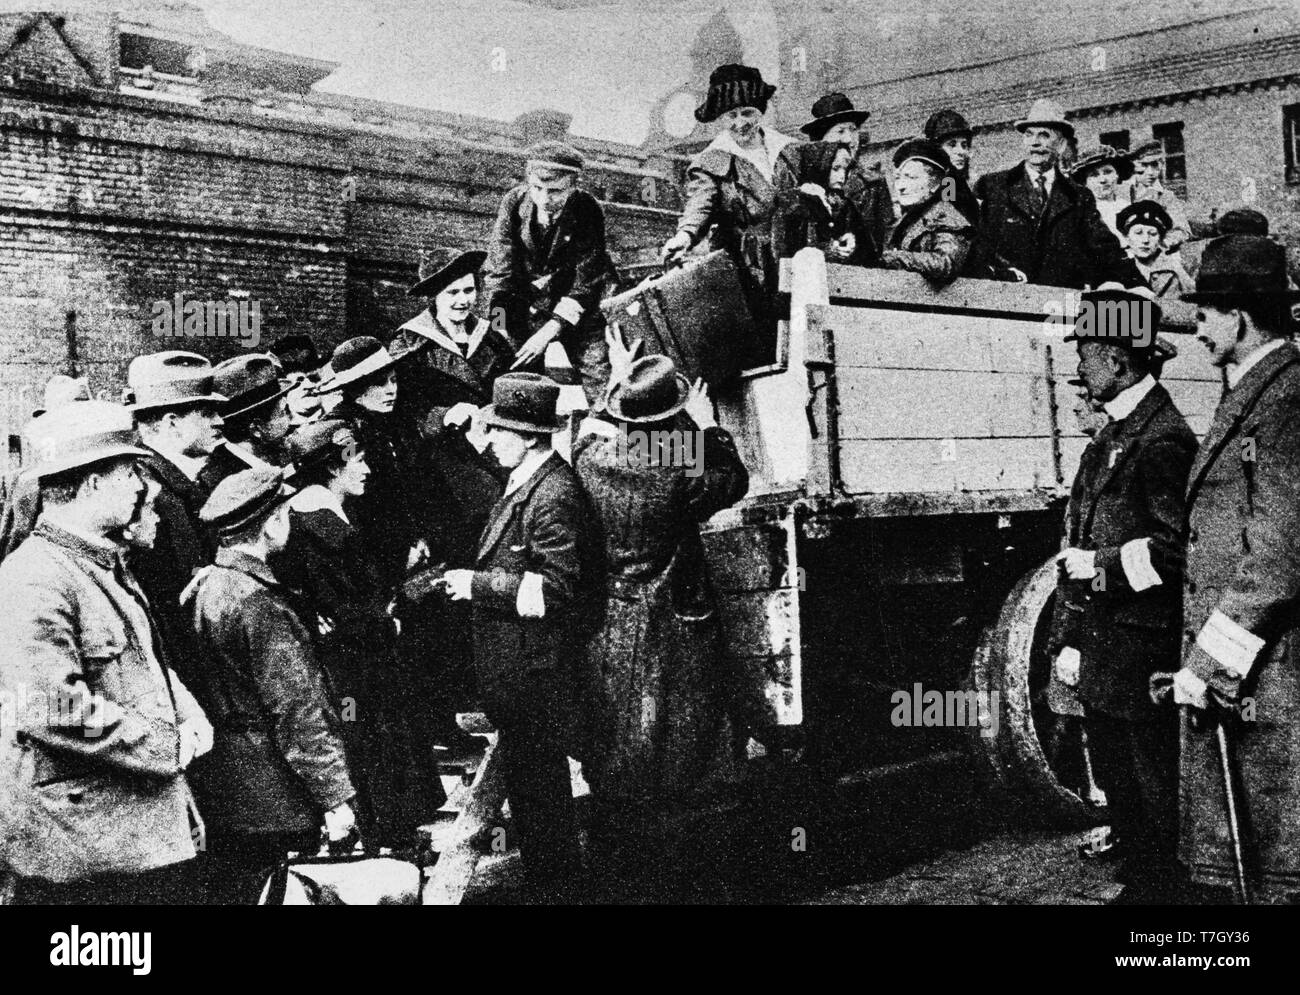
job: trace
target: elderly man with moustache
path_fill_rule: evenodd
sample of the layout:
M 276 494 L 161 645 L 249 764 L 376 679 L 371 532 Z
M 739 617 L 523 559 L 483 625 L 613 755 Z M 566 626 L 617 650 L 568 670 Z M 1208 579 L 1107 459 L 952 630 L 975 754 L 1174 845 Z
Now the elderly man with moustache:
M 0 847 L 16 877 L 15 901 L 34 904 L 166 904 L 192 901 L 191 868 L 201 830 L 184 770 L 212 745 L 212 728 L 169 664 L 167 651 L 155 628 L 149 603 L 123 561 L 122 535 L 139 516 L 146 486 L 136 463 L 149 453 L 139 445 L 129 412 L 119 405 L 94 400 L 62 407 L 36 419 L 30 430 L 38 462 L 32 471 L 40 482 L 42 512 L 34 531 L 0 566 L 0 646 L 0 700 L 6 713 L 0 723 Z
M 1060 108 L 1050 100 L 1039 100 L 1015 127 L 1022 133 L 1026 159 L 1012 168 L 983 175 L 973 189 L 982 204 L 976 240 L 967 275 L 1081 289 L 1115 280 L 1128 287 L 1144 283 L 1098 212 L 1093 194 L 1068 178 L 1059 166 L 1066 139 L 1075 132 Z

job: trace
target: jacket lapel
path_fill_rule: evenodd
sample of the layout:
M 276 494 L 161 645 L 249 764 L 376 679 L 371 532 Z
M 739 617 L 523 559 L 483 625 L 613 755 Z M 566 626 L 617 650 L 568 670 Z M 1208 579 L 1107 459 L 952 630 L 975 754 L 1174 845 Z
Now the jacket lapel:
M 1105 450 L 1097 453 L 1097 457 L 1103 461 L 1091 486 L 1084 497 L 1086 507 L 1081 516 L 1082 530 L 1086 531 L 1089 526 L 1099 498 L 1121 467 L 1126 463 L 1134 448 L 1132 444 L 1142 433 L 1150 421 L 1167 405 L 1172 403 L 1167 391 L 1158 382 L 1155 387 L 1147 394 L 1128 417 L 1124 419 L 1106 445 Z
M 1210 430 L 1199 448 L 1190 473 L 1187 494 L 1189 506 L 1206 473 L 1265 390 L 1286 368 L 1300 360 L 1300 356 L 1293 345 L 1287 344 L 1267 356 L 1246 374 L 1236 387 L 1229 392 L 1217 408 Z
M 489 516 L 476 553 L 476 561 L 480 563 L 495 548 L 513 517 L 530 498 L 532 494 L 540 483 L 556 470 L 556 464 L 561 459 L 553 452 L 538 468 L 526 482 L 513 492 L 500 498 Z
M 1033 207 L 1031 191 L 1025 165 L 1023 162 L 1013 169 L 1008 186 L 1008 199 L 1010 204 L 1036 224 L 1038 219 Z
M 1076 204 L 1076 196 L 1068 180 L 1057 167 L 1042 220 L 1042 226 L 1046 228 L 1051 226 L 1059 217 L 1073 208 Z

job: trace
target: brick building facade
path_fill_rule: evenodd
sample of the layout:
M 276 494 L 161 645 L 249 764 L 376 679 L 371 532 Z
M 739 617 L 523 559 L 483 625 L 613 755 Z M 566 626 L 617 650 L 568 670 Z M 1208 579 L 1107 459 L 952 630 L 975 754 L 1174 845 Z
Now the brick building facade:
M 9 436 L 22 427 L 48 375 L 70 369 L 89 376 L 94 390 L 116 395 L 131 355 L 155 349 L 189 347 L 218 360 L 245 348 L 237 338 L 157 338 L 151 330 L 155 305 L 162 301 L 259 302 L 262 349 L 285 333 L 309 333 L 324 353 L 351 334 L 386 336 L 419 308 L 406 294 L 423 247 L 480 244 L 491 227 L 501 193 L 523 177 L 524 148 L 534 125 L 555 132 L 554 119 L 506 123 L 310 93 L 310 83 L 331 69 L 214 39 L 169 32 L 180 53 L 202 52 L 194 78 L 121 63 L 123 30 L 148 31 L 102 15 L 57 17 L 42 14 L 0 16 L 0 417 Z M 605 201 L 611 250 L 624 275 L 635 275 L 673 229 L 679 203 L 670 160 L 611 143 L 573 139 L 592 163 L 583 183 Z

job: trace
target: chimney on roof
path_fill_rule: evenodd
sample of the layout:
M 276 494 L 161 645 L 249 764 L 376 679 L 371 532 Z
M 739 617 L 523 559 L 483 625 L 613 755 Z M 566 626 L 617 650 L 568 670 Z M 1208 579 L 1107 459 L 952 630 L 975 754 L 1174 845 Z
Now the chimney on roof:
M 519 115 L 513 122 L 513 126 L 520 139 L 522 145 L 526 147 L 544 140 L 566 140 L 569 135 L 569 128 L 573 115 L 550 109 L 536 109 Z

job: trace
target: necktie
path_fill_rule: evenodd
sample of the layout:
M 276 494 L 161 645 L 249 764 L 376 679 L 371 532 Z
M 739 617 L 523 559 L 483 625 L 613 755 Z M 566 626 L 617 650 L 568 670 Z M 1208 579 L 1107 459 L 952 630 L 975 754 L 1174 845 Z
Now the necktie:
M 1034 184 L 1036 207 L 1036 213 L 1041 216 L 1044 212 L 1047 204 L 1048 194 L 1046 188 L 1045 175 L 1040 173 L 1035 176 Z

